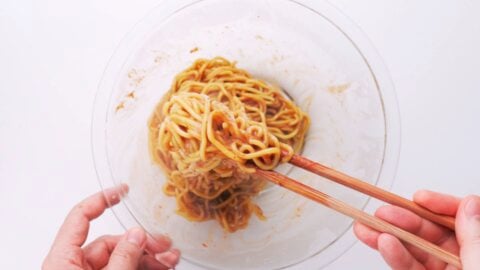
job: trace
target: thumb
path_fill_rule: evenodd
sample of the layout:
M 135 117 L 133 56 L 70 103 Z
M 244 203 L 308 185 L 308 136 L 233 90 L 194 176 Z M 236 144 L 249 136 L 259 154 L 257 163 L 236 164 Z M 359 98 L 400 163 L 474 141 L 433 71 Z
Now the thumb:
M 137 269 L 145 247 L 146 243 L 146 234 L 142 229 L 138 228 L 133 228 L 128 231 L 122 240 L 118 242 L 110 257 L 109 262 L 106 269 L 111 270 L 135 270 Z
M 462 200 L 458 209 L 456 219 L 456 232 L 460 247 L 460 255 L 463 267 L 464 270 L 470 270 L 477 269 L 480 265 L 480 197 L 472 195 Z

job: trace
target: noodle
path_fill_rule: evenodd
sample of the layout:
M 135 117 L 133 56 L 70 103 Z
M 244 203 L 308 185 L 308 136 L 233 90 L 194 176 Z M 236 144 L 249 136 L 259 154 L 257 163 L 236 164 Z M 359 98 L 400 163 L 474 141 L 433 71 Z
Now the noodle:
M 253 78 L 245 71 L 237 68 L 234 64 L 223 58 L 218 57 L 210 60 L 199 59 L 193 65 L 176 76 L 170 90 L 156 107 L 149 121 L 149 145 L 153 160 L 165 170 L 168 180 L 164 187 L 165 194 L 176 198 L 178 213 L 191 221 L 202 221 L 214 219 L 229 233 L 246 227 L 252 213 L 264 220 L 261 209 L 252 201 L 252 197 L 259 193 L 265 185 L 265 181 L 252 175 L 256 167 L 266 170 L 274 169 L 280 162 L 285 162 L 303 146 L 304 137 L 309 125 L 309 117 L 291 101 L 285 98 L 281 90 L 262 81 Z M 282 151 L 289 154 L 282 156 Z

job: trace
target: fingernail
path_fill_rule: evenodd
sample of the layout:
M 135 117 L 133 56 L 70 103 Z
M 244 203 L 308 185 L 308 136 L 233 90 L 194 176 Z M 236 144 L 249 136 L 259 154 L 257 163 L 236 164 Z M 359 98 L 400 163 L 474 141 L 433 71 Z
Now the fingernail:
M 171 269 L 174 269 L 175 265 L 173 265 L 172 261 L 175 260 L 179 257 L 180 253 L 180 251 L 176 249 L 172 249 L 168 251 L 163 253 L 159 253 L 155 255 L 155 259 L 160 262 L 166 266 Z M 172 256 L 173 254 L 173 258 Z
M 139 228 L 133 228 L 129 230 L 127 234 L 127 241 L 139 247 L 142 247 L 144 244 L 146 240 L 146 236 L 143 230 Z
M 167 242 L 171 243 L 172 241 L 170 237 L 166 235 L 161 235 L 157 236 L 160 238 L 158 240 Z
M 177 256 L 180 256 L 180 251 L 178 249 L 174 248 L 169 251 Z
M 165 253 L 163 254 L 157 254 L 155 255 L 155 259 L 170 269 L 172 269 L 173 265 L 171 265 L 169 261 L 164 258 L 166 256 Z
M 467 201 L 464 209 L 466 217 L 469 218 L 480 216 L 480 198 L 471 196 Z

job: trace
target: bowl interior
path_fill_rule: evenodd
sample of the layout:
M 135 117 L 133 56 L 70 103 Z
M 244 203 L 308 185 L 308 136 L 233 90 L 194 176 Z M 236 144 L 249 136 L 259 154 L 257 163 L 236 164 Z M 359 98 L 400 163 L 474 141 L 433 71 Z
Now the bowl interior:
M 232 234 L 225 233 L 215 221 L 196 223 L 187 221 L 175 213 L 175 199 L 164 195 L 162 187 L 166 179 L 161 170 L 151 161 L 148 149 L 147 122 L 156 104 L 169 88 L 174 76 L 187 67 L 196 59 L 221 56 L 238 62 L 238 67 L 245 69 L 255 76 L 283 88 L 313 118 L 302 155 L 371 183 L 378 182 L 385 161 L 387 130 L 382 90 L 365 56 L 350 37 L 345 34 L 331 19 L 309 5 L 309 1 L 205 0 L 172 2 L 156 8 L 136 29 L 128 42 L 128 48 L 116 54 L 109 70 L 99 91 L 108 92 L 108 103 L 97 104 L 96 113 L 104 120 L 100 139 L 106 151 L 96 158 L 96 167 L 108 167 L 108 173 L 99 176 L 104 185 L 124 182 L 130 186 L 130 192 L 124 202 L 125 213 L 118 215 L 122 223 L 138 223 L 151 233 L 166 233 L 173 239 L 175 246 L 181 249 L 186 264 L 215 269 L 241 269 L 280 268 L 296 265 L 308 265 L 312 260 L 318 268 L 325 263 L 321 255 L 335 247 L 334 243 L 343 237 L 352 224 L 352 220 L 279 187 L 271 186 L 255 198 L 267 218 L 265 222 L 252 217 L 248 228 Z M 364 207 L 369 200 L 364 196 L 289 165 L 282 165 L 279 170 L 298 180 L 359 208 Z M 345 251 L 337 248 L 335 257 Z

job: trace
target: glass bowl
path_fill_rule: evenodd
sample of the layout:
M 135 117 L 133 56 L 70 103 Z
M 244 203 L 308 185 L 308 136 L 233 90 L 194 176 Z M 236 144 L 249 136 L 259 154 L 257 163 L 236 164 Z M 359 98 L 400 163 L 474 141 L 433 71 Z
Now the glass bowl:
M 174 245 L 182 251 L 182 261 L 179 268 L 192 269 L 320 269 L 345 252 L 356 241 L 351 232 L 352 220 L 327 208 L 272 184 L 254 199 L 263 210 L 267 220 L 261 221 L 252 216 L 248 228 L 232 233 L 225 233 L 215 221 L 197 223 L 188 221 L 176 214 L 175 199 L 164 195 L 161 188 L 166 179 L 161 170 L 151 161 L 148 150 L 147 121 L 157 103 L 169 88 L 175 74 L 189 66 L 195 59 L 222 56 L 238 62 L 238 67 L 248 70 L 252 75 L 282 87 L 313 118 L 302 155 L 383 188 L 389 189 L 394 179 L 400 143 L 398 110 L 392 83 L 382 61 L 361 31 L 326 1 L 290 0 L 193 0 L 165 1 L 144 18 L 124 39 L 109 62 L 98 89 L 92 121 L 92 138 L 94 161 L 101 187 L 107 187 L 123 183 L 129 184 L 130 191 L 122 203 L 112 209 L 124 227 L 141 226 L 150 234 L 165 233 L 174 240 Z M 283 165 L 277 170 L 359 208 L 370 211 L 379 204 L 363 195 L 291 166 Z

